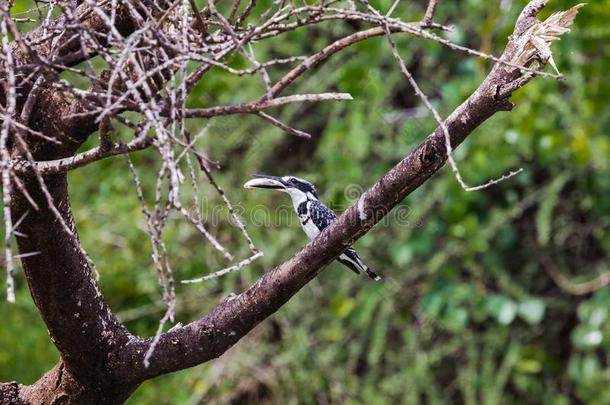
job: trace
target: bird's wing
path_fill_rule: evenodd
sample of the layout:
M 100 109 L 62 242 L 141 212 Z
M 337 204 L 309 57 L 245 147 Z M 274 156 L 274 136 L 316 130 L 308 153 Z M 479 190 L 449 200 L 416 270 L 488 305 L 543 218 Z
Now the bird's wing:
M 351 246 L 347 250 L 336 259 L 349 268 L 357 274 L 361 271 L 365 272 L 369 277 L 376 281 L 381 279 L 380 277 L 372 271 L 369 268 L 360 258 L 356 252 Z M 317 228 L 321 231 L 331 224 L 336 218 L 336 214 L 322 203 L 318 201 L 312 201 L 310 208 L 311 221 L 315 224 Z
M 336 214 L 330 209 L 320 202 L 318 201 L 311 201 L 310 212 L 311 219 L 312 221 L 321 232 L 336 219 Z

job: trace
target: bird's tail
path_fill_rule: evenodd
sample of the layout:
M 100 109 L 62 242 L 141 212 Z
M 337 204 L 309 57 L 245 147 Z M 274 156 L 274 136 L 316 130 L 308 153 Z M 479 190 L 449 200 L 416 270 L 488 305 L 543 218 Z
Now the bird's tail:
M 370 268 L 366 267 L 365 266 L 364 271 L 369 277 L 375 281 L 377 281 L 381 280 L 381 277 L 371 270 Z
M 353 271 L 357 273 L 361 271 L 365 272 L 370 278 L 376 281 L 378 281 L 382 278 L 374 272 L 362 261 L 353 248 L 350 248 L 343 253 L 343 254 L 339 256 L 337 260 L 349 268 Z

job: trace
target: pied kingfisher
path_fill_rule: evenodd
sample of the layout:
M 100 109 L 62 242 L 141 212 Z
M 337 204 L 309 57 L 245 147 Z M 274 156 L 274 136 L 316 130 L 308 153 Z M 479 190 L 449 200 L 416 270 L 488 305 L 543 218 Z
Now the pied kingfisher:
M 266 175 L 254 175 L 255 179 L 251 180 L 244 184 L 244 188 L 249 189 L 257 188 L 270 189 L 286 192 L 291 197 L 294 208 L 299 218 L 302 228 L 309 238 L 313 239 L 336 219 L 335 213 L 318 200 L 316 188 L 310 182 L 296 177 L 290 176 L 279 177 Z M 358 274 L 361 270 L 374 280 L 380 280 L 380 277 L 372 271 L 369 268 L 360 258 L 353 247 L 349 247 L 339 256 L 337 260 Z

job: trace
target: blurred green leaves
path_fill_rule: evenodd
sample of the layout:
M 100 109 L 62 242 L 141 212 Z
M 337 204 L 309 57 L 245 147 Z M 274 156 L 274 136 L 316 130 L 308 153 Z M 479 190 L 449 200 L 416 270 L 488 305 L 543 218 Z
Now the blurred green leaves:
M 531 325 L 535 325 L 540 323 L 543 320 L 545 312 L 545 305 L 543 301 L 539 299 L 531 298 L 519 303 L 518 308 L 518 315 L 525 321 Z

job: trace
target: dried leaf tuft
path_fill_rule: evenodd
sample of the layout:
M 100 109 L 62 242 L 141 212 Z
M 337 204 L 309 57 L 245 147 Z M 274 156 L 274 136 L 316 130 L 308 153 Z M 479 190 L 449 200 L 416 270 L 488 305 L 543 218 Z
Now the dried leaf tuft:
M 523 35 L 522 48 L 517 54 L 513 60 L 514 63 L 521 66 L 525 66 L 534 59 L 538 59 L 544 63 L 550 64 L 557 73 L 560 74 L 554 61 L 550 45 L 554 41 L 560 40 L 560 36 L 570 31 L 569 27 L 573 24 L 579 9 L 585 5 L 585 3 L 581 3 L 565 11 L 559 12 L 553 14 L 543 22 L 539 21 L 533 24 Z

